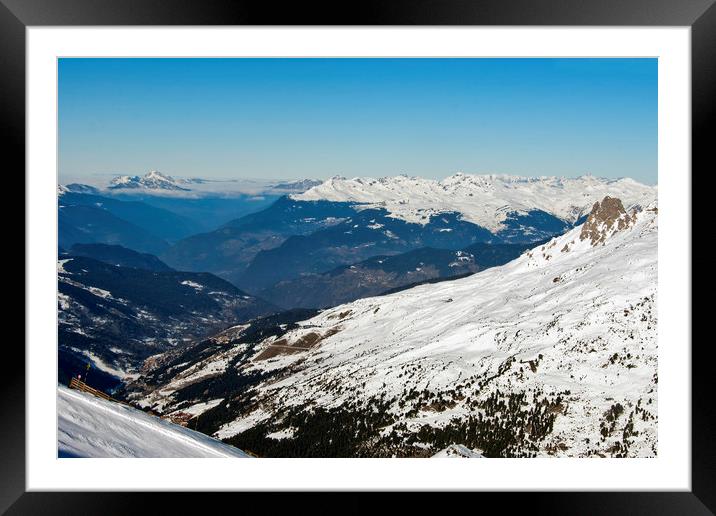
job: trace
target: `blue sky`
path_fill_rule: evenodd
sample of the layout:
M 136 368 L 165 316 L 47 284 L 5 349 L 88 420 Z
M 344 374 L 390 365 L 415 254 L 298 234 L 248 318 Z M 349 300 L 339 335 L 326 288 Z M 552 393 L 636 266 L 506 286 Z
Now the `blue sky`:
M 439 178 L 458 172 L 578 176 L 586 173 L 608 177 L 626 176 L 655 185 L 657 170 L 657 59 L 69 59 L 59 60 L 59 178 L 123 173 L 142 174 L 153 168 L 171 175 L 216 178 L 326 178 L 334 175 L 355 176 L 414 175 Z

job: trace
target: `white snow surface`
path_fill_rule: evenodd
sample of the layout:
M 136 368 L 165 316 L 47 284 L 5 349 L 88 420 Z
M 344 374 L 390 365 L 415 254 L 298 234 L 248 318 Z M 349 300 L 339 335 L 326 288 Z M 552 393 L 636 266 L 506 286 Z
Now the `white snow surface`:
M 441 450 L 432 456 L 432 458 L 484 458 L 484 456 L 478 451 L 473 450 L 465 446 L 453 444 Z
M 198 283 L 194 282 L 190 280 L 185 280 L 181 282 L 181 285 L 189 286 L 199 291 L 204 289 L 204 286 Z
M 70 273 L 64 269 L 64 265 L 69 262 L 73 260 L 71 258 L 69 259 L 59 259 L 57 263 L 58 273 L 70 274 L 72 273 Z
M 431 215 L 447 212 L 459 212 L 464 220 L 477 224 L 494 232 L 503 228 L 503 223 L 509 212 L 514 211 L 524 214 L 530 210 L 542 210 L 571 223 L 590 211 L 593 204 L 607 195 L 621 199 L 626 207 L 636 204 L 644 206 L 656 200 L 657 187 L 641 184 L 629 178 L 624 178 L 613 180 L 587 175 L 575 178 L 555 177 L 539 177 L 533 178 L 504 175 L 476 175 L 459 173 L 440 180 L 404 176 L 386 177 L 377 179 L 362 177 L 350 179 L 336 176 L 300 194 L 291 195 L 292 199 L 308 201 L 322 200 L 357 203 L 366 208 L 385 208 L 390 216 L 410 222 L 424 224 L 428 222 Z
M 216 398 L 218 399 L 211 400 L 207 402 L 197 403 L 185 408 L 180 409 L 173 412 L 172 414 L 182 413 L 187 414 L 194 416 L 200 415 L 209 410 L 215 407 L 225 399 L 223 398 Z
M 116 458 L 120 457 L 133 458 L 178 457 L 188 458 L 235 457 L 245 458 L 249 456 L 240 450 L 198 432 L 188 429 L 122 404 L 104 400 L 82 392 L 58 386 L 58 451 L 60 457 Z

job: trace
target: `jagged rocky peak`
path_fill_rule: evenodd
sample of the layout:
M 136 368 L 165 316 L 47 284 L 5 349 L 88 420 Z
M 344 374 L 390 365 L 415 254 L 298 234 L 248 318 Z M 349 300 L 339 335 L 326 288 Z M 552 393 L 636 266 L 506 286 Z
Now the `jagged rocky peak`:
M 634 221 L 634 217 L 635 213 L 630 214 L 626 212 L 621 200 L 615 197 L 605 196 L 602 201 L 596 201 L 587 219 L 583 225 L 580 235 L 580 240 L 589 240 L 593 246 L 600 244 L 604 245 L 605 240 L 608 236 L 616 231 L 620 231 L 629 227 Z

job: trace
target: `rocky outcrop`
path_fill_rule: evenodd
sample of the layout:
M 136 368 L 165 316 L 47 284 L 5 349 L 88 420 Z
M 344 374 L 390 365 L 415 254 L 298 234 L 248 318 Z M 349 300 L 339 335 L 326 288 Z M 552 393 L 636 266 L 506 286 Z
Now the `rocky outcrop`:
M 607 196 L 602 200 L 595 203 L 587 219 L 583 225 L 580 235 L 580 240 L 589 240 L 593 246 L 601 244 L 603 245 L 607 237 L 617 231 L 621 231 L 632 225 L 635 219 L 633 212 L 631 215 L 626 212 L 620 199 Z

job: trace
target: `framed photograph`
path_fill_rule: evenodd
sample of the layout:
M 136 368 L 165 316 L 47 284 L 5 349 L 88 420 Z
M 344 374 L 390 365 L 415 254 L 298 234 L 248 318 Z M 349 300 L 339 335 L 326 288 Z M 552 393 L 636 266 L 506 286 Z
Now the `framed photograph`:
M 530 492 L 514 499 L 533 512 L 711 514 L 715 510 L 712 405 L 705 347 L 693 346 L 691 290 L 692 170 L 705 167 L 710 148 L 705 129 L 716 101 L 716 10 L 711 0 L 575 4 L 510 2 L 365 3 L 348 19 L 329 6 L 311 5 L 279 11 L 249 3 L 30 1 L 1 0 L 3 120 L 9 150 L 25 173 L 25 351 L 13 358 L 5 389 L 3 509 L 10 514 L 126 512 L 136 506 L 137 491 L 409 491 Z M 161 498 L 165 510 L 187 510 L 186 500 Z

